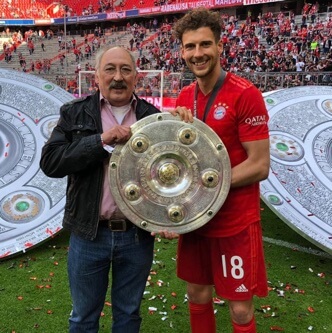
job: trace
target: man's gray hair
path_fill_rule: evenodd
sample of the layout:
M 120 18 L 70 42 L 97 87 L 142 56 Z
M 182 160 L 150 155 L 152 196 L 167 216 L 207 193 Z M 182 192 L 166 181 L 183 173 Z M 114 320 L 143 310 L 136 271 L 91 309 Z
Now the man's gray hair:
M 106 52 L 111 49 L 122 49 L 126 51 L 129 55 L 132 61 L 132 64 L 135 71 L 136 71 L 136 63 L 134 55 L 130 51 L 123 47 L 119 46 L 106 45 L 98 50 L 96 54 L 95 65 L 95 70 L 98 71 L 100 66 L 101 60 L 103 56 L 105 53 Z

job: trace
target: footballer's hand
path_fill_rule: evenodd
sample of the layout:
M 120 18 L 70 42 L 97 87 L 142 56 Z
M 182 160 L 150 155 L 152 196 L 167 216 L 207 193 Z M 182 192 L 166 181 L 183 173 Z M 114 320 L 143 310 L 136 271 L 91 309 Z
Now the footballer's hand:
M 174 109 L 169 111 L 173 116 L 175 116 L 179 115 L 182 121 L 183 120 L 185 122 L 191 122 L 191 124 L 194 120 L 191 110 L 186 108 L 187 107 L 181 107 L 179 106 Z

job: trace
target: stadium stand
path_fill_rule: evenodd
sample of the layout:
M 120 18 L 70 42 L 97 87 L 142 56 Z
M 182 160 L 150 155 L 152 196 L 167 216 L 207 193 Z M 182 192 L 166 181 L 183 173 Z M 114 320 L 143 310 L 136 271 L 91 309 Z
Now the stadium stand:
M 70 28 L 64 36 L 63 26 L 44 28 L 31 28 L 21 31 L 22 28 L 4 28 L 0 40 L 0 46 L 3 51 L 0 55 L 0 66 L 43 76 L 73 93 L 77 92 L 78 72 L 82 70 L 93 70 L 94 56 L 97 49 L 104 44 L 122 45 L 133 51 L 137 59 L 137 67 L 142 70 L 163 70 L 166 75 L 165 94 L 176 95 L 178 89 L 192 80 L 191 74 L 187 72 L 184 64 L 181 59 L 179 42 L 172 36 L 172 25 L 176 15 L 145 19 L 141 18 L 120 21 L 115 25 L 111 23 L 86 27 L 79 33 Z M 223 35 L 224 49 L 221 60 L 225 69 L 247 77 L 263 91 L 272 90 L 296 85 L 325 84 L 332 84 L 332 15 L 327 12 L 319 12 L 319 5 L 305 3 L 300 14 L 296 15 L 290 11 L 270 12 L 266 11 L 254 18 L 248 15 L 243 21 L 219 8 L 220 14 L 224 20 L 225 27 Z M 41 0 L 6 0 L 0 6 L 12 9 L 14 4 L 19 4 L 16 11 L 33 13 L 59 17 L 76 13 L 80 15 L 87 15 L 96 11 L 104 11 L 135 6 L 151 6 L 156 4 L 154 0 L 134 1 L 98 1 L 100 2 L 68 0 L 64 3 Z M 153 85 L 144 89 L 142 83 L 140 93 L 144 95 L 153 93 Z M 176 83 L 172 73 L 181 73 L 181 84 Z

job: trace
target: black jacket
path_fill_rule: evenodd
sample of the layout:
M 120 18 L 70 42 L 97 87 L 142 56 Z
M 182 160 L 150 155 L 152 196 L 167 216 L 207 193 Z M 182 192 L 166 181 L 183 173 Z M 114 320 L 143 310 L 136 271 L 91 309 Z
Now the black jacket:
M 54 129 L 50 138 L 44 146 L 41 155 L 40 166 L 43 171 L 48 177 L 57 178 L 68 176 L 67 181 L 66 200 L 63 223 L 63 227 L 86 239 L 93 239 L 96 237 L 98 224 L 103 180 L 103 161 L 110 156 L 103 148 L 100 136 L 102 132 L 102 127 L 99 96 L 99 91 L 96 94 L 64 104 L 60 110 L 60 118 L 58 124 Z M 155 113 L 160 112 L 156 107 L 142 99 L 137 98 L 136 116 L 138 120 Z

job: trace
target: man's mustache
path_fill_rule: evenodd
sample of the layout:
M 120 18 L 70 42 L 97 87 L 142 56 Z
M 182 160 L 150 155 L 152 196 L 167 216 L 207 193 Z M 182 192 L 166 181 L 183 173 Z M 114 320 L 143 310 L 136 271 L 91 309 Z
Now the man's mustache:
M 127 89 L 127 85 L 126 83 L 122 81 L 120 82 L 112 81 L 109 86 L 109 89 L 115 88 L 116 89 Z

